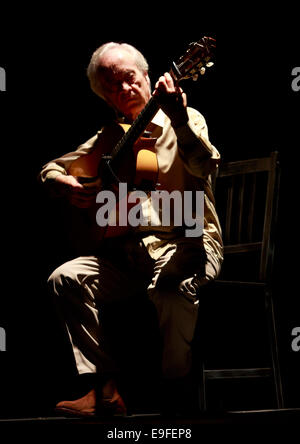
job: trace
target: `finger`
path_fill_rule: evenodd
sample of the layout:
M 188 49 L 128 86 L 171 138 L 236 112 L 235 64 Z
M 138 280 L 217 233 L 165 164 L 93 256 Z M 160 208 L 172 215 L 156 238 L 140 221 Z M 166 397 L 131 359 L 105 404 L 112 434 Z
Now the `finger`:
M 167 72 L 164 75 L 164 77 L 166 81 L 166 83 L 169 89 L 174 90 L 175 90 L 175 87 L 173 79 L 171 75 Z
M 54 179 L 57 181 L 55 182 L 61 183 L 67 186 L 72 187 L 83 188 L 83 185 L 79 183 L 75 177 L 70 175 L 67 176 L 61 175 Z
M 162 77 L 162 85 L 163 85 L 166 92 L 169 93 L 175 93 L 177 87 L 175 87 L 173 80 L 170 74 L 166 72 Z
M 161 90 L 165 90 L 167 89 L 167 85 L 166 78 L 164 76 L 160 76 L 158 80 L 155 85 L 155 88 Z

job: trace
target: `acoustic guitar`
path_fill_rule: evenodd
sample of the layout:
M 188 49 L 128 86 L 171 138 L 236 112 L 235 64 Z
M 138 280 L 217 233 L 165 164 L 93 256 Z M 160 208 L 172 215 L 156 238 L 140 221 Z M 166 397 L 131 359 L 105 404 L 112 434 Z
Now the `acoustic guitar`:
M 101 178 L 101 189 L 116 191 L 118 184 L 124 182 L 128 183 L 128 190 L 135 189 L 149 191 L 154 189 L 157 181 L 158 167 L 155 146 L 156 138 L 147 137 L 145 130 L 152 119 L 159 109 L 159 104 L 153 95 L 144 108 L 131 125 L 119 123 L 113 123 L 105 128 L 100 135 L 95 145 L 89 154 L 83 155 L 74 161 L 69 168 L 68 174 L 75 176 L 80 183 L 87 187 L 97 184 Z M 169 72 L 175 83 L 179 83 L 182 79 L 190 79 L 197 80 L 199 76 L 204 74 L 207 68 L 213 65 L 213 60 L 215 55 L 216 41 L 210 37 L 204 36 L 198 41 L 190 43 L 185 53 L 175 62 L 173 61 Z M 107 237 L 118 236 L 128 231 L 130 227 L 97 227 L 97 240 Z M 91 213 L 95 223 L 95 209 L 89 209 Z

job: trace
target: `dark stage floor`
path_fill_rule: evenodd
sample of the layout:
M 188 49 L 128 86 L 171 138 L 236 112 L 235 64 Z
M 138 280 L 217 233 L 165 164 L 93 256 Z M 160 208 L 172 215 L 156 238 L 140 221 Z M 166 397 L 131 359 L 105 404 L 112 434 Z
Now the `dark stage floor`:
M 231 411 L 219 413 L 202 413 L 196 416 L 190 417 L 174 417 L 162 416 L 158 414 L 135 414 L 128 416 L 117 416 L 104 418 L 98 417 L 91 417 L 85 418 L 61 416 L 20 417 L 0 419 L 0 427 L 4 425 L 39 424 L 96 424 L 104 426 L 108 430 L 113 430 L 115 426 L 117 431 L 131 428 L 135 429 L 140 425 L 145 433 L 158 428 L 166 429 L 174 427 L 178 429 L 179 426 L 185 429 L 199 425 L 222 424 L 246 424 L 300 424 L 300 408 L 292 408 L 290 409 L 259 410 L 243 411 Z M 163 438 L 158 436 L 156 438 Z

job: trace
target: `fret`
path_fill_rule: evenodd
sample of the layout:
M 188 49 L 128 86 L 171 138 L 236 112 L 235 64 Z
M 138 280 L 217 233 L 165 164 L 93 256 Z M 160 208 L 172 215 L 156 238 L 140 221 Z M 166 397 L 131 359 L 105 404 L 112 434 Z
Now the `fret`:
M 110 154 L 111 161 L 115 160 L 120 151 L 127 150 L 125 149 L 132 146 L 141 134 L 153 117 L 159 109 L 159 105 L 157 101 L 154 97 L 151 97 L 149 101 L 133 123 L 129 129 L 122 137 Z

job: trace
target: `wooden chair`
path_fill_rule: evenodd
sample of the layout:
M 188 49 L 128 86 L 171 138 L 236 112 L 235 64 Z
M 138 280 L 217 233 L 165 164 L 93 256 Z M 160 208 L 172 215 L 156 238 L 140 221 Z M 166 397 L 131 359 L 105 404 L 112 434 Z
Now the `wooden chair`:
M 245 368 L 206 368 L 205 361 L 200 360 L 203 380 L 200 391 L 200 408 L 205 411 L 207 407 L 207 384 L 209 380 L 234 380 L 246 378 L 271 378 L 274 389 L 274 397 L 278 408 L 283 408 L 283 396 L 278 353 L 278 343 L 274 309 L 272 278 L 274 260 L 275 234 L 275 227 L 277 216 L 280 172 L 277 152 L 273 152 L 269 157 L 258 158 L 224 163 L 220 166 L 215 182 L 215 188 L 216 204 L 223 232 L 224 248 L 224 262 L 222 271 L 218 279 L 207 288 L 202 298 L 210 298 L 217 294 L 224 299 L 231 293 L 241 301 L 246 293 L 250 295 L 250 305 L 252 295 L 262 295 L 264 302 L 262 306 L 265 311 L 267 346 L 270 352 L 270 362 L 268 366 Z M 208 316 L 201 308 L 201 295 L 200 298 L 199 321 Z M 256 329 L 256 312 L 254 312 L 252 329 Z M 209 316 L 210 322 L 214 321 Z M 202 337 L 206 333 L 202 331 Z M 255 270 L 257 264 L 257 273 Z

